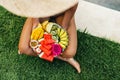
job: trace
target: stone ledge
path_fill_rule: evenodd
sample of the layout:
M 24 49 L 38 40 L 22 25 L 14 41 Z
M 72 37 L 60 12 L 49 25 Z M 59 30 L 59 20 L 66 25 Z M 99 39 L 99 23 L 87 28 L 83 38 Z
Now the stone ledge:
M 81 30 L 85 30 L 86 29 L 88 33 L 90 33 L 92 35 L 104 38 L 106 38 L 113 41 L 118 42 L 120 43 L 120 12 L 115 10 L 110 9 L 102 6 L 100 6 L 96 4 L 91 3 L 86 1 L 80 0 L 77 11 L 76 12 L 75 18 L 76 22 L 77 28 Z

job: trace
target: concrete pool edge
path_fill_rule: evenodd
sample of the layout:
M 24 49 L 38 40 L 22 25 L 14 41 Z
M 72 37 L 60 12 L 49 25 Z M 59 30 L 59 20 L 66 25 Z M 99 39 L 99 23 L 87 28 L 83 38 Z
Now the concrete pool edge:
M 78 29 L 82 30 L 82 31 L 86 29 L 88 33 L 90 33 L 92 35 L 105 38 L 116 42 L 120 43 L 120 35 L 119 37 L 120 31 L 120 13 L 119 11 L 107 8 L 93 3 L 81 0 L 79 2 L 78 9 L 77 9 L 75 17 L 77 28 Z

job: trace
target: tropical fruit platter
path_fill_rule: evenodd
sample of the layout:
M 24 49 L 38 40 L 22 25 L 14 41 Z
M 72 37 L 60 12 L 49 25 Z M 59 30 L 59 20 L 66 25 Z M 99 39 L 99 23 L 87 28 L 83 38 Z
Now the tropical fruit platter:
M 68 43 L 69 39 L 68 34 L 66 30 L 64 30 L 61 26 L 56 23 L 47 21 L 44 21 L 44 22 L 40 24 L 39 22 L 38 26 L 34 29 L 33 28 L 31 35 L 30 46 L 33 50 L 39 57 L 43 59 L 51 62 L 53 61 L 55 57 L 60 56 L 62 53 L 67 47 L 69 42 Z

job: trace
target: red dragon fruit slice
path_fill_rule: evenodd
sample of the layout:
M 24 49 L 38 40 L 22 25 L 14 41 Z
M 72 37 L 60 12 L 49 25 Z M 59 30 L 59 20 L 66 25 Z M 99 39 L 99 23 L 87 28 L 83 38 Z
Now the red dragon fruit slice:
M 53 44 L 52 47 L 52 54 L 55 56 L 59 56 L 61 54 L 62 50 L 61 46 L 58 44 Z

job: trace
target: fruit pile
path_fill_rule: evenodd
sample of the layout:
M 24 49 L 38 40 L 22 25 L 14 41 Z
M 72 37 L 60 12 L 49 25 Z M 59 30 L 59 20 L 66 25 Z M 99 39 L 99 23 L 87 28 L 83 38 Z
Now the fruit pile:
M 34 50 L 36 54 L 37 53 L 40 58 L 50 61 L 53 61 L 54 57 L 59 56 L 66 48 L 68 44 L 68 36 L 67 32 L 63 29 L 57 24 L 52 22 L 45 21 L 41 24 L 39 23 L 37 27 L 32 31 L 30 45 L 33 50 L 33 52 Z

